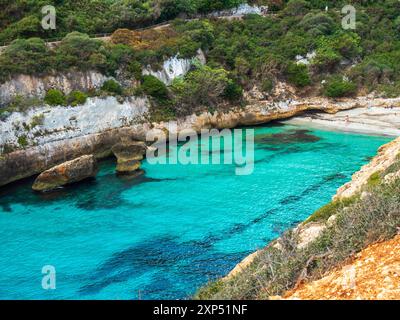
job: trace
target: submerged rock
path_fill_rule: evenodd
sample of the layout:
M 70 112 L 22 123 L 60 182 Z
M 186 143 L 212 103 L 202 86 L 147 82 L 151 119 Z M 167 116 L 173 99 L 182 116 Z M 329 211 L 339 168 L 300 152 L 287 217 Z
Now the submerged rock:
M 140 169 L 141 165 L 141 161 L 143 160 L 146 153 L 147 148 L 144 142 L 130 142 L 128 143 L 120 143 L 114 146 L 112 150 L 117 159 L 117 165 L 116 172 L 122 174 L 128 174 L 133 173 Z
M 310 130 L 289 130 L 291 131 L 281 133 L 271 134 L 260 135 L 256 137 L 255 141 L 258 143 L 270 145 L 282 145 L 298 143 L 310 143 L 317 142 L 321 139 L 314 135 L 310 134 Z
M 97 161 L 93 155 L 86 155 L 73 160 L 63 163 L 48 170 L 39 175 L 33 184 L 32 189 L 36 191 L 49 191 L 65 185 L 81 181 L 88 178 L 95 177 L 98 170 L 97 165 Z

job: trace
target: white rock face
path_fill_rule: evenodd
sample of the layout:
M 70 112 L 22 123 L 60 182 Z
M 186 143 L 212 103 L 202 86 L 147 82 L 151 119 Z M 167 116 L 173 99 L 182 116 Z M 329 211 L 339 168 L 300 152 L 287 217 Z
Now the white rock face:
M 143 70 L 143 75 L 152 75 L 167 85 L 170 85 L 175 78 L 181 77 L 187 74 L 193 65 L 196 59 L 202 64 L 206 64 L 206 59 L 204 53 L 200 50 L 199 50 L 196 57 L 192 59 L 181 59 L 176 56 L 164 61 L 162 69 L 158 71 L 155 71 L 150 68 L 150 66 Z
M 314 50 L 313 52 L 307 53 L 306 57 L 300 56 L 302 55 L 297 55 L 296 58 L 296 62 L 299 66 L 300 64 L 309 65 L 311 61 L 311 60 L 315 58 L 316 57 L 316 53 Z
M 5 121 L 0 121 L 0 151 L 2 151 L 5 144 L 18 146 L 18 138 L 22 136 L 26 137 L 30 145 L 42 145 L 51 142 L 73 138 L 131 125 L 139 121 L 148 110 L 149 103 L 146 98 L 130 98 L 120 103 L 113 97 L 109 97 L 104 99 L 96 98 L 91 98 L 83 105 L 75 107 L 66 107 L 60 106 L 56 107 L 44 106 L 33 109 L 25 113 L 16 112 L 11 114 Z M 38 125 L 32 128 L 32 124 L 36 122 L 38 118 L 42 118 Z
M 19 147 L 18 138 L 25 137 L 29 146 L 42 145 L 51 142 L 64 140 L 102 132 L 108 130 L 132 125 L 148 111 L 149 101 L 144 98 L 131 98 L 120 104 L 113 96 L 105 99 L 96 98 L 88 99 L 85 105 L 74 107 L 52 107 L 44 105 L 33 108 L 25 113 L 15 112 L 8 116 L 4 121 L 0 121 L 0 153 L 4 150 L 5 145 L 13 148 Z M 54 75 L 39 78 L 25 75 L 20 75 L 0 86 L 0 105 L 10 102 L 14 96 L 18 95 L 26 97 L 32 97 L 43 98 L 48 90 L 52 88 L 58 88 L 67 94 L 74 90 L 86 91 L 99 88 L 109 78 L 97 72 L 73 72 L 62 75 Z M 192 59 L 180 59 L 176 57 L 171 58 L 164 62 L 162 71 L 154 71 L 149 68 L 145 70 L 143 74 L 152 74 L 169 86 L 175 78 L 186 75 L 196 60 L 205 65 L 206 61 L 203 51 L 199 50 L 196 57 Z
M 63 74 L 59 74 L 40 77 L 25 75 L 20 75 L 16 76 L 11 80 L 0 85 L 0 106 L 9 103 L 16 96 L 43 98 L 48 90 L 57 88 L 67 94 L 74 90 L 77 90 L 86 92 L 90 90 L 100 88 L 106 80 L 111 78 L 94 71 L 86 72 L 78 72 L 74 71 Z M 161 70 L 155 71 L 148 67 L 143 70 L 143 74 L 152 75 L 156 77 L 167 85 L 170 85 L 175 78 L 185 75 L 190 69 L 196 60 L 203 64 L 207 63 L 204 53 L 199 49 L 196 56 L 192 59 L 180 59 L 177 57 L 173 57 L 165 61 Z
M 264 7 L 254 6 L 248 5 L 250 4 L 245 3 L 240 5 L 236 8 L 225 10 L 214 12 L 208 15 L 208 16 L 213 17 L 221 17 L 225 16 L 240 17 L 249 14 L 256 14 L 261 15 Z
M 39 77 L 24 75 L 19 75 L 8 81 L 0 85 L 0 105 L 8 103 L 17 95 L 28 97 L 34 97 L 43 98 L 48 90 L 54 88 L 60 89 L 67 94 L 74 90 L 87 91 L 92 89 L 96 89 L 102 86 L 104 82 L 109 78 L 97 72 L 68 72 L 70 73 L 53 75 L 43 77 Z

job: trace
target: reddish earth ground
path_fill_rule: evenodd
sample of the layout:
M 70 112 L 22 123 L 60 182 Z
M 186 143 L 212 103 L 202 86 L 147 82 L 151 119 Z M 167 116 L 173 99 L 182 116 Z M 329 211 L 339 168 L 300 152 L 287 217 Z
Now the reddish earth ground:
M 319 300 L 355 300 L 359 299 L 366 300 L 400 300 L 400 234 L 391 240 L 373 245 L 356 255 L 354 261 L 350 264 L 335 270 L 320 280 L 304 284 L 298 288 L 285 294 L 284 299 Z

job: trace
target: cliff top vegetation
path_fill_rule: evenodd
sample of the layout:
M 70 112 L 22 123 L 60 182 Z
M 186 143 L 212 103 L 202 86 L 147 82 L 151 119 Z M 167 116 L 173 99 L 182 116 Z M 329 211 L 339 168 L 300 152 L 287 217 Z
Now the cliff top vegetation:
M 166 108 L 175 107 L 175 113 L 186 113 L 195 111 L 189 101 L 199 101 L 198 96 L 203 92 L 193 81 L 203 72 L 223 81 L 224 90 L 212 91 L 204 100 L 205 106 L 211 108 L 222 101 L 236 101 L 241 92 L 256 87 L 267 96 L 278 81 L 286 81 L 298 88 L 300 93 L 316 92 L 333 98 L 375 91 L 386 96 L 397 96 L 400 91 L 400 32 L 400 2 L 395 0 L 377 1 L 349 1 L 356 9 L 356 29 L 344 30 L 341 23 L 344 15 L 340 12 L 345 1 L 261 0 L 251 2 L 267 6 L 275 13 L 264 16 L 248 15 L 241 19 L 193 19 L 189 21 L 180 18 L 235 6 L 243 1 L 235 0 L 211 1 L 207 0 L 109 1 L 51 1 L 58 9 L 59 26 L 56 30 L 57 35 L 66 35 L 54 49 L 47 46 L 44 39 L 50 36 L 34 29 L 43 1 L 18 0 L 12 4 L 1 2 L 2 22 L 0 41 L 15 39 L 0 56 L 0 83 L 18 74 L 46 75 L 50 73 L 74 70 L 95 70 L 107 75 L 116 77 L 123 71 L 125 76 L 143 82 L 141 69 L 149 65 L 157 69 L 163 60 L 176 55 L 184 58 L 193 57 L 200 47 L 205 52 L 207 59 L 207 68 L 194 68 L 195 74 L 189 73 L 184 80 L 180 79 L 169 88 L 168 99 L 162 99 Z M 139 26 L 143 26 L 175 18 L 167 27 L 141 31 L 133 30 Z M 88 35 L 97 32 L 112 32 L 111 41 L 101 41 Z M 28 19 L 33 21 L 28 29 L 33 32 L 20 31 Z M 223 71 L 226 77 L 217 77 Z M 194 86 L 199 90 L 187 90 Z M 144 92 L 136 89 L 136 93 Z

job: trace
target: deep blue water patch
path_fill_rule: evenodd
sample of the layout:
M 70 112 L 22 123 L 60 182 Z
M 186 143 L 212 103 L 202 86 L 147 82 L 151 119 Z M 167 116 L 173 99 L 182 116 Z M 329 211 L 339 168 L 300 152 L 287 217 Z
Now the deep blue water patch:
M 278 124 L 256 128 L 255 172 L 248 176 L 235 176 L 236 165 L 150 165 L 145 162 L 143 166 L 145 173 L 137 177 L 119 177 L 115 175 L 115 164 L 113 160 L 102 161 L 98 177 L 51 193 L 39 194 L 31 191 L 32 179 L 0 189 L 0 299 L 185 299 L 194 293 L 198 287 L 227 273 L 248 254 L 262 247 L 281 233 L 306 218 L 314 211 L 329 201 L 337 188 L 350 179 L 352 174 L 370 159 L 381 145 L 388 142 L 388 138 L 330 132 Z M 53 265 L 56 269 L 57 288 L 52 291 L 44 291 L 41 286 L 42 277 L 41 270 L 44 265 Z M 211 150 L 210 156 L 219 151 Z

